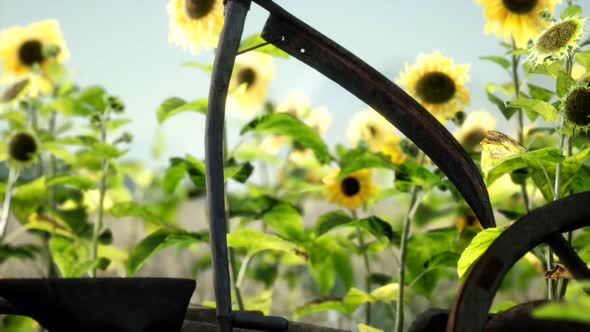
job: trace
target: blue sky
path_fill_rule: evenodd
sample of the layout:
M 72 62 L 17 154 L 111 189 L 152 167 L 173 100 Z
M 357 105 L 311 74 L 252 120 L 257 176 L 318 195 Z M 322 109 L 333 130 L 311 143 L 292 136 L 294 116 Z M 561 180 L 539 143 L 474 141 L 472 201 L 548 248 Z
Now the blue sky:
M 72 56 L 67 65 L 75 74 L 75 78 L 81 85 L 102 84 L 113 94 L 121 97 L 126 101 L 128 115 L 133 121 L 128 129 L 136 136 L 128 156 L 150 163 L 150 147 L 158 127 L 154 111 L 161 101 L 170 96 L 178 96 L 188 100 L 207 96 L 208 90 L 208 75 L 195 69 L 181 66 L 185 61 L 212 62 L 213 52 L 205 52 L 196 57 L 168 43 L 168 18 L 166 12 L 166 1 L 114 0 L 91 1 L 65 0 L 44 1 L 38 0 L 0 0 L 0 29 L 15 25 L 24 25 L 41 19 L 52 18 L 59 20 Z M 498 55 L 503 51 L 493 35 L 483 35 L 482 7 L 471 0 L 442 1 L 438 0 L 403 1 L 397 0 L 344 1 L 339 0 L 279 0 L 279 4 L 360 57 L 393 80 L 403 68 L 404 64 L 413 62 L 417 54 L 438 51 L 460 63 L 471 64 L 469 86 L 473 99 L 467 111 L 486 110 L 500 116 L 485 97 L 484 86 L 486 82 L 506 82 L 510 78 L 495 65 L 477 59 L 481 55 Z M 345 129 L 353 113 L 367 109 L 363 103 L 331 81 L 294 59 L 276 61 L 276 80 L 271 83 L 269 93 L 270 99 L 279 100 L 295 89 L 303 90 L 310 98 L 313 106 L 326 106 L 335 118 L 327 135 L 329 143 L 346 142 Z M 166 152 L 161 164 L 169 157 L 189 153 L 203 157 L 203 140 L 204 116 L 196 114 L 183 114 L 171 119 L 162 126 L 166 144 Z M 247 22 L 245 35 L 261 30 L 267 15 L 265 11 L 253 4 Z M 230 141 L 236 143 L 238 130 L 236 122 L 230 129 Z M 578 1 L 586 13 L 590 12 L 590 2 Z M 500 126 L 509 131 L 508 126 L 500 121 Z

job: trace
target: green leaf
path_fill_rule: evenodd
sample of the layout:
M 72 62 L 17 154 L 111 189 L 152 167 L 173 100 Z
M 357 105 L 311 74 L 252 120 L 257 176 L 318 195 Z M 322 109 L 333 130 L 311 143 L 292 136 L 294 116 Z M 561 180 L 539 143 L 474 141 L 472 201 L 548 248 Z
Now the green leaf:
M 487 173 L 485 177 L 486 183 L 489 185 L 496 181 L 500 177 L 505 174 L 507 174 L 522 168 L 541 169 L 542 165 L 545 168 L 547 164 L 560 162 L 564 160 L 564 158 L 559 152 L 558 148 L 544 148 L 542 149 L 525 152 L 515 155 L 510 156 L 496 163 Z
M 532 98 L 540 100 L 547 102 L 554 96 L 553 92 L 542 87 L 529 83 L 527 85 L 529 89 L 529 92 Z
M 89 260 L 89 255 L 86 246 L 81 242 L 75 239 L 70 239 L 59 236 L 52 236 L 49 242 L 49 247 L 53 260 L 58 268 L 63 277 L 67 278 L 74 277 L 80 277 L 95 266 L 95 262 Z
M 319 216 L 316 222 L 315 232 L 318 237 L 334 229 L 347 224 L 353 221 L 353 218 L 347 213 L 340 210 L 328 212 Z
M 308 126 L 298 119 L 286 113 L 274 113 L 260 116 L 244 126 L 241 131 L 241 135 L 251 131 L 260 134 L 267 134 L 284 135 L 289 137 L 303 146 L 312 150 L 317 158 L 323 165 L 330 161 L 330 156 L 328 148 L 318 133 L 312 128 Z
M 394 236 L 393 230 L 390 224 L 376 216 L 372 216 L 355 220 L 343 211 L 331 211 L 320 216 L 317 221 L 315 231 L 318 237 L 323 235 L 335 229 L 346 226 L 347 227 L 354 227 L 358 226 L 362 229 L 366 230 L 382 242 L 387 243 L 393 240 Z
M 562 12 L 560 16 L 562 20 L 573 17 L 580 16 L 581 16 L 582 12 L 582 7 L 578 5 L 574 4 L 569 6 L 565 9 Z
M 487 84 L 485 89 L 488 100 L 497 106 L 506 119 L 510 119 L 516 111 L 516 109 L 507 107 L 506 102 L 502 99 L 495 95 L 494 92 L 499 89 L 506 93 L 505 89 L 503 89 L 499 86 L 494 84 Z
M 590 71 L 590 50 L 586 50 L 586 51 L 577 52 L 575 56 L 575 62 L 585 67 L 587 71 Z
M 343 155 L 342 155 L 339 162 L 341 170 L 337 179 L 342 179 L 352 172 L 362 169 L 373 168 L 395 169 L 397 167 L 392 163 L 390 158 L 380 153 L 375 153 L 370 151 L 364 147 L 359 147 L 348 151 Z
M 39 325 L 36 321 L 31 318 L 23 316 L 7 315 L 3 317 L 1 324 L 3 332 L 28 332 L 37 331 Z
M 88 115 L 97 112 L 101 112 L 105 110 L 106 106 L 104 99 L 105 99 L 106 91 L 103 87 L 99 86 L 91 86 L 82 90 L 78 95 L 74 102 L 73 109 L 74 114 L 81 115 Z
M 165 193 L 169 195 L 172 194 L 178 185 L 185 176 L 187 172 L 186 165 L 184 162 L 177 162 L 179 163 L 174 163 L 166 169 L 162 182 L 162 185 Z
M 131 201 L 125 202 L 119 202 L 114 204 L 108 211 L 110 215 L 116 218 L 133 217 L 142 219 L 146 222 L 157 225 L 164 225 L 165 223 L 162 219 L 145 206 L 144 206 L 139 203 Z
M 479 59 L 493 62 L 501 66 L 502 68 L 507 69 L 510 67 L 510 62 L 506 59 L 502 57 L 496 56 L 480 56 Z
M 561 177 L 562 181 L 560 197 L 563 197 L 578 178 L 579 171 L 583 165 L 585 160 L 590 152 L 590 148 L 588 148 L 562 160 L 562 164 Z M 553 193 L 544 173 L 539 167 L 532 175 L 533 180 L 542 193 L 544 197 L 547 201 L 552 201 L 554 193 Z M 553 184 L 554 183 L 556 168 L 556 162 L 550 163 L 545 162 L 543 166 Z
M 544 120 L 548 122 L 552 122 L 558 120 L 559 114 L 556 108 L 552 105 L 547 102 L 540 100 L 521 97 L 517 99 L 509 102 L 509 107 L 521 108 L 525 110 L 529 116 L 529 118 L 533 117 L 534 118 L 534 114 L 538 114 L 542 116 Z M 532 121 L 535 119 L 530 119 Z
M 0 263 L 3 263 L 10 258 L 15 258 L 21 260 L 32 260 L 41 252 L 41 248 L 36 245 L 28 244 L 15 245 L 7 244 L 2 244 L 0 247 Z
M 239 50 L 243 50 L 268 42 L 261 37 L 260 33 L 256 33 L 247 37 L 246 39 L 242 41 L 239 47 Z M 288 54 L 275 46 L 271 44 L 258 48 L 254 51 L 268 54 L 276 57 L 283 58 L 289 58 Z
M 45 177 L 41 177 L 27 183 L 17 186 L 12 197 L 11 209 L 15 216 L 21 221 L 25 221 L 29 214 L 33 212 L 47 200 L 47 188 L 45 184 Z
M 375 289 L 371 291 L 370 295 L 377 300 L 388 303 L 396 301 L 399 294 L 399 283 L 390 283 Z
M 264 214 L 272 209 L 279 201 L 270 196 L 265 195 L 261 196 L 239 195 L 232 193 L 228 193 L 229 217 L 247 217 L 255 219 L 260 219 Z
M 569 75 L 566 72 L 560 71 L 557 76 L 556 87 L 556 91 L 559 98 L 563 98 L 570 90 L 576 86 L 576 83 L 574 79 Z
M 436 175 L 429 170 L 414 161 L 406 161 L 397 167 L 395 174 L 395 178 L 394 182 L 397 189 L 404 192 L 408 192 L 413 186 L 418 186 L 426 190 L 430 189 L 434 186 L 441 184 L 441 180 L 439 176 Z
M 281 203 L 276 205 L 268 212 L 263 217 L 263 221 L 281 236 L 294 242 L 301 243 L 305 238 L 305 234 L 301 216 L 297 210 L 291 206 L 285 203 Z
M 227 164 L 224 170 L 224 175 L 226 179 L 231 178 L 236 181 L 240 183 L 244 183 L 248 180 L 252 173 L 253 173 L 254 169 L 253 165 L 249 162 L 244 163 L 240 164 L 236 162 L 231 158 L 227 163 Z
M 227 235 L 227 240 L 228 246 L 236 248 L 244 248 L 248 250 L 248 254 L 251 255 L 264 250 L 268 250 L 292 253 L 297 253 L 299 250 L 298 245 L 288 240 L 282 238 L 278 236 L 251 229 L 241 228 Z
M 590 285 L 589 281 L 571 281 L 568 287 L 564 302 L 550 302 L 542 305 L 533 311 L 533 317 L 543 319 L 549 319 L 564 320 L 589 324 L 590 322 L 590 317 L 588 317 L 588 312 L 590 309 L 590 297 L 586 292 Z
M 205 114 L 207 110 L 208 100 L 207 98 L 198 99 L 193 101 L 189 102 L 177 97 L 172 97 L 163 101 L 157 109 L 156 114 L 158 122 L 161 124 L 169 118 L 179 113 L 184 112 L 191 111 Z
M 96 142 L 90 147 L 90 151 L 98 158 L 111 159 L 115 159 L 122 156 L 126 153 L 120 150 L 114 145 L 108 143 Z
M 142 240 L 134 247 L 131 250 L 126 265 L 127 274 L 130 276 L 134 275 L 147 261 L 151 257 L 163 249 L 173 245 L 179 245 L 186 246 L 192 244 L 204 242 L 208 242 L 208 232 L 190 232 L 185 230 L 173 228 L 161 228 L 150 234 Z
M 463 276 L 475 261 L 479 259 L 479 258 L 499 236 L 500 236 L 504 229 L 500 227 L 495 227 L 482 230 L 473 238 L 471 242 L 468 246 L 463 252 L 460 257 L 457 264 L 457 271 L 459 278 L 462 278 Z
M 359 332 L 383 332 L 383 330 L 367 325 L 363 324 L 358 324 L 357 327 Z
M 346 290 L 353 286 L 354 279 L 354 274 L 352 262 L 352 257 L 348 251 L 342 250 L 334 251 L 331 256 L 336 274 L 342 281 Z
M 61 176 L 57 176 L 47 179 L 46 184 L 47 187 L 58 185 L 68 186 L 82 190 L 88 190 L 96 188 L 96 182 L 89 178 L 84 176 L 68 175 Z
M 191 67 L 199 69 L 209 73 L 211 73 L 213 68 L 213 64 L 206 64 L 189 61 L 190 62 L 185 62 L 180 65 L 184 66 Z

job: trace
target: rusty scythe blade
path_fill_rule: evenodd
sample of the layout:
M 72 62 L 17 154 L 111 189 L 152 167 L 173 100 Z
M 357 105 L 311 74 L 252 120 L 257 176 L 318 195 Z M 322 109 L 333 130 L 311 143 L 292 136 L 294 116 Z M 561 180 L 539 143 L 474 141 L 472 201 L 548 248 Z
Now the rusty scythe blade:
M 380 113 L 418 146 L 448 177 L 461 193 L 484 227 L 494 227 L 495 222 L 486 187 L 478 169 L 462 147 L 443 125 L 409 95 L 376 70 L 348 51 L 269 0 L 253 0 L 271 13 L 262 32 L 262 38 L 310 66 L 337 83 Z
M 453 307 L 449 317 L 447 328 L 447 332 L 464 332 L 483 331 L 487 321 L 489 309 L 495 294 L 502 280 L 511 267 L 524 255 L 538 245 L 549 240 L 553 235 L 577 229 L 581 227 L 590 225 L 590 192 L 585 192 L 572 195 L 548 204 L 531 212 L 516 222 L 496 239 L 488 249 L 471 268 L 455 299 Z M 581 271 L 570 262 L 569 252 L 556 252 L 561 261 L 572 273 L 576 279 L 587 279 L 587 272 Z

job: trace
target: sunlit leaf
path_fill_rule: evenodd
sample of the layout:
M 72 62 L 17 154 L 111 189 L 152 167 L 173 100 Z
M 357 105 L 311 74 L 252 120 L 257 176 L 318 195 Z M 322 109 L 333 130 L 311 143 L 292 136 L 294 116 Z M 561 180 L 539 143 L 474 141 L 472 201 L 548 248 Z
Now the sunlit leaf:
M 575 81 L 571 76 L 566 73 L 562 71 L 560 71 L 557 76 L 556 87 L 556 91 L 559 98 L 563 98 L 570 90 L 576 86 L 576 82 Z
M 160 124 L 164 122 L 169 118 L 179 113 L 189 111 L 201 113 L 206 113 L 208 103 L 208 99 L 206 98 L 199 99 L 189 102 L 177 97 L 172 97 L 163 101 L 157 109 L 156 112 L 157 119 Z
M 96 189 L 96 181 L 93 180 L 85 176 L 71 175 L 63 175 L 61 176 L 57 176 L 50 178 L 46 179 L 46 186 L 49 187 L 57 185 L 61 185 L 73 187 L 82 190 Z
M 474 237 L 468 247 L 464 250 L 459 259 L 457 265 L 457 271 L 459 278 L 462 278 L 474 262 L 478 260 L 479 258 L 499 236 L 500 236 L 504 229 L 499 227 L 493 228 L 488 228 L 481 231 Z
M 114 204 L 108 211 L 109 214 L 116 218 L 133 217 L 140 218 L 146 222 L 151 223 L 157 225 L 162 225 L 166 223 L 159 217 L 154 213 L 147 207 L 139 203 L 131 201 L 127 201 L 125 202 L 119 202 Z
M 285 238 L 296 242 L 300 242 L 304 240 L 305 236 L 302 220 L 302 218 L 298 211 L 291 206 L 285 203 L 282 203 L 275 206 L 263 216 L 263 221 L 281 236 Z
M 249 36 L 244 40 L 240 43 L 239 49 L 240 51 L 262 44 L 267 43 L 267 41 L 262 38 L 258 32 Z M 271 44 L 263 46 L 254 50 L 257 52 L 265 53 L 267 54 L 281 58 L 289 58 L 288 54 L 275 46 Z
M 339 165 L 341 169 L 337 179 L 342 179 L 352 172 L 362 169 L 374 168 L 395 169 L 396 166 L 392 163 L 390 158 L 380 153 L 376 153 L 369 151 L 367 148 L 359 147 L 350 150 L 340 157 Z
M 298 119 L 286 113 L 274 113 L 272 114 L 260 116 L 244 126 L 241 131 L 241 135 L 251 131 L 261 134 L 267 134 L 284 135 L 289 137 L 304 147 L 310 148 L 321 163 L 324 164 L 330 161 L 330 156 L 328 148 L 318 133 L 312 128 L 308 126 Z
M 130 276 L 134 275 L 145 263 L 148 259 L 163 249 L 173 245 L 181 245 L 185 246 L 189 244 L 199 243 L 208 241 L 208 232 L 199 232 L 197 233 L 175 228 L 161 228 L 147 236 L 132 248 L 127 261 L 126 266 L 127 274 Z
M 564 9 L 561 14 L 560 17 L 562 20 L 573 17 L 580 16 L 581 16 L 582 12 L 582 7 L 576 4 L 573 4 Z
M 395 178 L 394 182 L 397 189 L 404 192 L 408 192 L 413 186 L 418 186 L 426 190 L 428 190 L 437 185 L 441 184 L 441 178 L 416 162 L 409 160 L 398 166 L 395 172 Z
M 480 56 L 479 59 L 488 61 L 493 62 L 501 66 L 502 68 L 507 69 L 510 67 L 510 62 L 506 59 L 502 57 L 496 56 Z
M 548 122 L 552 122 L 558 120 L 559 114 L 555 107 L 547 102 L 540 100 L 521 97 L 517 99 L 509 102 L 509 107 L 520 108 L 524 109 L 530 116 L 531 120 L 535 120 L 533 114 L 537 114 L 541 116 L 544 120 Z
M 278 236 L 251 229 L 241 228 L 234 231 L 227 235 L 227 242 L 229 247 L 242 248 L 247 249 L 249 254 L 251 255 L 264 250 L 270 250 L 293 253 L 300 249 L 297 244 L 282 238 Z M 253 239 L 257 239 L 254 242 Z

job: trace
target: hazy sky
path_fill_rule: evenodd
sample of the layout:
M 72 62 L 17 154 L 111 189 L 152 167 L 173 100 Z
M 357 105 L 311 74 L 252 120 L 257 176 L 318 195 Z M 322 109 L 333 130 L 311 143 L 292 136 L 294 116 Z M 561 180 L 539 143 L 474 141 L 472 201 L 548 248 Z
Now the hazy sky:
M 67 65 L 75 74 L 75 78 L 81 85 L 102 84 L 113 94 L 121 97 L 126 101 L 128 115 L 133 121 L 128 129 L 136 136 L 129 155 L 149 162 L 151 142 L 158 127 L 154 112 L 161 101 L 170 96 L 178 96 L 188 100 L 208 96 L 208 75 L 198 70 L 181 66 L 185 61 L 212 62 L 213 54 L 207 51 L 196 57 L 172 45 L 167 42 L 168 24 L 165 0 L 84 0 L 0 0 L 0 29 L 16 25 L 25 25 L 37 20 L 52 18 L 59 20 L 72 56 Z M 438 51 L 460 63 L 471 64 L 469 86 L 473 100 L 467 111 L 486 109 L 500 115 L 485 98 L 484 85 L 488 82 L 506 82 L 510 78 L 495 65 L 477 59 L 481 55 L 498 55 L 503 51 L 493 35 L 483 35 L 482 7 L 471 0 L 444 1 L 440 0 L 377 0 L 355 1 L 329 0 L 279 0 L 279 4 L 360 57 L 390 78 L 395 79 L 405 63 L 413 63 L 417 54 Z M 367 109 L 365 105 L 346 91 L 295 59 L 276 61 L 276 80 L 271 83 L 269 95 L 273 100 L 279 100 L 295 89 L 303 90 L 310 98 L 313 106 L 326 106 L 335 117 L 328 134 L 330 144 L 346 141 L 345 129 L 353 113 Z M 163 129 L 166 140 L 165 158 L 188 153 L 203 157 L 203 140 L 204 116 L 196 114 L 182 114 L 164 123 Z M 248 19 L 245 35 L 261 30 L 268 13 L 253 3 Z M 235 123 L 230 129 L 230 141 L 235 142 L 239 130 Z M 575 1 L 582 5 L 585 13 L 590 13 L 590 1 Z

